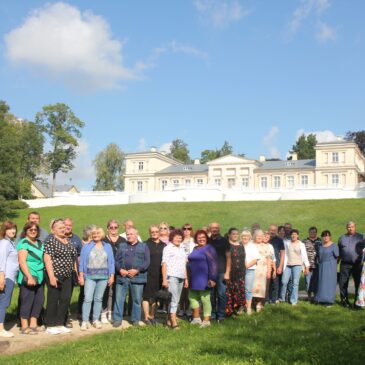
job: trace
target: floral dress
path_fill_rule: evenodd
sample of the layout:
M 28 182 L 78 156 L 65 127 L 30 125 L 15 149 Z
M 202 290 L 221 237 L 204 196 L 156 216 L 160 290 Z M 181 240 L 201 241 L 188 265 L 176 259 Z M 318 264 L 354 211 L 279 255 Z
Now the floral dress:
M 226 308 L 225 312 L 228 317 L 235 313 L 239 312 L 240 308 L 244 307 L 246 302 L 245 297 L 245 287 L 244 283 L 245 273 L 245 251 L 244 247 L 241 243 L 238 245 L 230 245 L 230 249 L 232 261 L 231 268 L 230 279 L 227 284 L 226 295 L 227 299 Z
M 365 305 L 365 249 L 363 250 L 362 265 L 362 270 L 360 283 L 358 292 L 358 296 L 356 301 L 356 305 L 359 306 L 364 307 Z
M 253 297 L 258 298 L 265 298 L 266 296 L 267 281 L 268 263 L 268 259 L 272 259 L 272 253 L 270 247 L 272 245 L 262 243 L 260 244 L 255 244 L 258 249 L 260 257 L 256 267 L 255 274 L 253 289 Z

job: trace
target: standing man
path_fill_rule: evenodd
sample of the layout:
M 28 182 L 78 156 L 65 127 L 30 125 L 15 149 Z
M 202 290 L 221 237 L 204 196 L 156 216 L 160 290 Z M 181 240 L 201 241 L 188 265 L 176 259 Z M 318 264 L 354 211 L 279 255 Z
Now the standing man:
M 308 232 L 309 234 L 307 238 L 303 242 L 306 248 L 308 258 L 310 266 L 308 274 L 305 277 L 308 300 L 312 302 L 317 292 L 318 282 L 318 267 L 317 265 L 319 252 L 319 248 L 322 243 L 322 239 L 317 236 L 317 228 L 314 226 L 310 227 Z
M 278 236 L 278 226 L 275 224 L 271 224 L 269 227 L 270 240 L 269 243 L 273 246 L 277 265 L 277 274 L 275 278 L 271 278 L 270 282 L 269 297 L 270 303 L 275 304 L 279 302 L 279 295 L 281 287 L 281 281 L 284 264 L 285 256 L 285 249 L 283 240 Z
M 286 223 L 284 224 L 285 238 L 283 238 L 290 241 L 291 239 L 292 224 L 290 223 Z
M 220 235 L 220 224 L 215 222 L 209 225 L 209 229 L 211 234 L 207 244 L 211 244 L 215 249 L 217 253 L 218 259 L 218 278 L 217 283 L 215 287 L 211 289 L 211 297 L 212 311 L 211 318 L 219 321 L 223 321 L 225 317 L 226 299 L 226 283 L 230 278 L 231 265 L 231 261 L 230 244 L 225 238 Z
M 38 212 L 34 211 L 33 211 L 28 214 L 26 223 L 32 223 L 38 225 L 39 229 L 39 241 L 40 239 L 43 243 L 45 240 L 48 236 L 49 235 L 47 231 L 40 227 L 40 215 Z M 20 237 L 21 229 L 17 237 L 17 243 L 20 239 Z
M 353 276 L 355 287 L 355 302 L 357 297 L 361 275 L 361 268 L 362 250 L 364 247 L 364 238 L 362 234 L 356 233 L 356 224 L 352 221 L 347 222 L 347 233 L 341 236 L 338 241 L 340 258 L 341 262 L 340 267 L 340 273 L 339 284 L 341 300 L 341 304 L 346 308 L 350 307 L 348 299 L 348 284 L 350 275 Z
M 123 319 L 125 298 L 130 289 L 131 295 L 130 299 L 133 303 L 132 308 L 131 321 L 134 326 L 138 326 L 141 319 L 141 307 L 143 290 L 147 280 L 147 270 L 150 264 L 150 254 L 148 246 L 144 243 L 138 241 L 138 234 L 137 230 L 133 228 L 126 229 L 127 242 L 120 243 L 116 256 L 115 262 L 116 266 L 116 298 L 113 313 L 113 327 L 120 327 Z
M 136 229 L 135 228 L 135 225 L 133 220 L 129 219 L 126 219 L 123 224 L 125 230 L 126 231 L 121 234 L 120 235 L 122 238 L 127 239 L 127 237 L 126 233 L 127 229 L 132 228 Z M 137 234 L 137 238 L 139 242 L 143 242 L 142 241 L 141 237 Z
M 73 220 L 70 218 L 68 217 L 64 219 L 65 231 L 65 236 L 69 239 L 70 243 L 74 246 L 77 251 L 79 257 L 81 252 L 82 246 L 82 242 L 79 236 L 73 233 Z

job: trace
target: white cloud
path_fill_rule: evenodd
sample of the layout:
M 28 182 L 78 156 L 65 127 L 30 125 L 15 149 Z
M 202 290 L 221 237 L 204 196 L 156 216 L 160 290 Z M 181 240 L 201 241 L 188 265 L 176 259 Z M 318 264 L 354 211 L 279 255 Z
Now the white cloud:
M 289 36 L 293 36 L 299 31 L 303 24 L 309 17 L 314 16 L 318 19 L 322 18 L 321 17 L 330 6 L 330 0 L 302 0 L 300 5 L 295 9 L 292 15 L 291 21 L 289 23 Z
M 77 156 L 73 163 L 75 168 L 67 173 L 61 173 L 57 174 L 56 179 L 56 185 L 69 184 L 74 184 L 77 188 L 86 189 L 91 189 L 91 187 L 95 181 L 95 170 L 93 165 L 92 160 L 89 154 L 89 147 L 86 141 L 81 139 L 79 141 L 79 145 L 76 149 Z
M 318 26 L 318 30 L 316 34 L 316 38 L 320 43 L 324 43 L 328 41 L 334 41 L 336 38 L 336 30 L 327 24 L 322 22 L 319 22 Z
M 158 148 L 159 153 L 160 152 L 164 152 L 169 153 L 170 151 L 171 145 L 172 147 L 172 142 L 167 142 L 163 144 Z
M 279 158 L 280 156 L 279 150 L 276 146 L 278 133 L 279 133 L 279 129 L 277 126 L 273 126 L 269 131 L 267 135 L 264 136 L 262 142 L 265 148 L 267 149 L 269 158 Z
M 138 145 L 138 151 L 146 151 L 146 141 L 144 137 L 143 137 L 141 138 L 140 139 Z
M 169 45 L 170 48 L 173 53 L 181 53 L 195 57 L 202 59 L 207 59 L 209 54 L 189 45 L 185 45 L 177 42 L 174 39 Z
M 103 17 L 95 15 L 90 11 L 81 12 L 77 7 L 61 2 L 52 4 L 48 4 L 43 7 L 33 11 L 18 28 L 12 30 L 5 36 L 6 52 L 7 59 L 13 64 L 24 65 L 41 72 L 53 78 L 60 79 L 68 85 L 82 90 L 109 89 L 118 87 L 120 82 L 126 80 L 134 80 L 142 78 L 142 71 L 147 67 L 141 62 L 130 68 L 124 67 L 122 54 L 123 42 L 119 40 L 113 39 L 109 25 Z
M 310 134 L 315 134 L 316 136 L 317 142 L 321 143 L 326 142 L 332 142 L 337 140 L 341 137 L 338 136 L 333 132 L 329 130 L 318 131 L 314 131 L 310 132 L 311 131 L 306 131 L 303 129 L 299 129 L 296 134 L 296 140 L 298 140 L 300 136 L 304 134 L 306 136 L 308 136 Z
M 248 10 L 244 9 L 238 1 L 208 0 L 194 0 L 193 4 L 203 20 L 213 24 L 214 27 L 221 28 L 235 22 L 239 21 L 250 13 Z

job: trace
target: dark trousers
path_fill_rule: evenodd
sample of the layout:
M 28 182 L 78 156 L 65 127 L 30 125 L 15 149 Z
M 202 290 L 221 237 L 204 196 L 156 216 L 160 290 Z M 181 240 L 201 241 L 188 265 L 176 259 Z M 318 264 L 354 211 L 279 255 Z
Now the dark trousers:
M 361 276 L 361 271 L 362 267 L 360 263 L 350 264 L 345 263 L 341 263 L 340 267 L 339 286 L 340 291 L 341 301 L 348 301 L 348 286 L 350 275 L 354 276 L 353 277 L 354 282 L 355 286 L 355 302 L 357 297 Z
M 279 275 L 277 274 L 275 278 L 270 280 L 269 297 L 269 301 L 272 303 L 274 303 L 279 300 L 279 295 L 281 287 L 281 280 L 282 276 L 281 274 Z
M 70 303 L 71 299 L 72 278 L 71 277 L 63 279 L 57 282 L 57 289 L 49 284 L 49 279 L 47 276 L 46 280 L 48 289 L 47 300 L 46 323 L 48 327 L 59 326 L 64 326 L 66 317 Z
M 31 286 L 21 285 L 20 288 L 20 317 L 24 319 L 28 319 L 32 317 L 38 319 L 41 313 L 44 301 L 44 287 L 42 283 L 41 285 Z

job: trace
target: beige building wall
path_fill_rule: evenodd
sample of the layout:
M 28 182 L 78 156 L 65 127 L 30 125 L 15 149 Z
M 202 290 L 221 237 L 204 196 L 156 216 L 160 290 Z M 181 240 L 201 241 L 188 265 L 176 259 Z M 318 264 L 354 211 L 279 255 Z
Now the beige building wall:
M 37 199 L 41 199 L 46 198 L 44 194 L 32 183 L 31 186 L 31 194 Z
M 172 174 L 162 174 L 156 176 L 156 191 L 162 191 L 167 189 L 183 187 L 188 188 L 190 185 L 195 187 L 201 185 L 207 185 L 208 181 L 207 172 L 200 172 L 202 173 Z
M 254 183 L 255 182 L 254 188 L 257 190 L 273 190 L 301 188 L 313 187 L 315 183 L 315 174 L 314 170 L 304 170 L 294 169 L 289 171 L 287 170 L 261 170 L 255 173 Z

